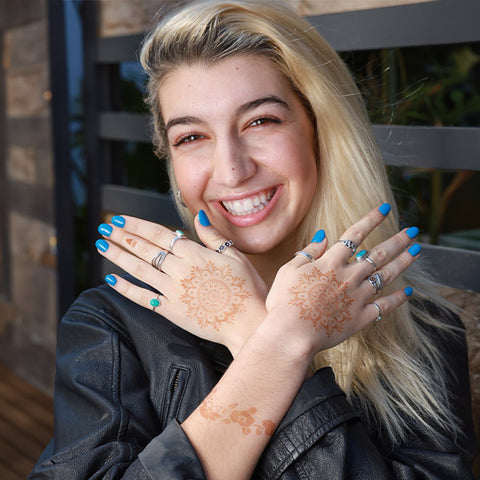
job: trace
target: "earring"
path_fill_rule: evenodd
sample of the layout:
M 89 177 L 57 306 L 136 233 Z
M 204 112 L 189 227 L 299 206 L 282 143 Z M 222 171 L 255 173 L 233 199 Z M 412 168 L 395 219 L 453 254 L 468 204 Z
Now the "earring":
M 184 203 L 181 193 L 181 192 L 178 188 L 177 193 L 177 198 L 182 207 L 186 207 L 188 206 Z

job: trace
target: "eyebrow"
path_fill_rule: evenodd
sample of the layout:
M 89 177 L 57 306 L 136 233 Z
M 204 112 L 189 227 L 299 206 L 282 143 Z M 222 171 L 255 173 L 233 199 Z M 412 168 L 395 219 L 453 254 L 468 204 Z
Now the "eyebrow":
M 242 105 L 238 108 L 236 114 L 241 115 L 246 113 L 257 108 L 262 105 L 267 104 L 278 104 L 284 107 L 288 110 L 290 110 L 290 107 L 285 101 L 274 95 L 269 96 L 253 100 Z M 199 124 L 203 122 L 200 118 L 193 116 L 183 116 L 181 117 L 177 117 L 170 120 L 165 124 L 164 131 L 167 132 L 172 127 L 177 125 L 194 124 Z

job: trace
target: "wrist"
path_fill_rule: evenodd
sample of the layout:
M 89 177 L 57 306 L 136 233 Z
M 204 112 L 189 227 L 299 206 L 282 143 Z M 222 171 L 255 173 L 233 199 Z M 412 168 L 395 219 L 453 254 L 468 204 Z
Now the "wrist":
M 270 349 L 283 358 L 307 371 L 310 366 L 316 352 L 313 344 L 311 335 L 306 335 L 304 331 L 299 331 L 298 324 L 296 329 L 291 327 L 286 320 L 284 312 L 269 311 L 265 317 L 264 321 L 257 327 L 255 334 L 259 339 L 260 343 Z

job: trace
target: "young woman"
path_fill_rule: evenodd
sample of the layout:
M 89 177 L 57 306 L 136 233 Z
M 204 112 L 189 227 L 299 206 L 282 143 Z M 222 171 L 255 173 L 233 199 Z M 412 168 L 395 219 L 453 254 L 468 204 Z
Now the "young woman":
M 60 325 L 57 369 L 55 437 L 39 461 L 30 478 L 241 479 L 352 479 L 471 479 L 470 465 L 474 446 L 465 344 L 459 320 L 428 300 L 437 299 L 429 282 L 413 264 L 419 255 L 416 226 L 398 232 L 398 220 L 382 161 L 372 136 L 361 98 L 344 64 L 313 28 L 280 3 L 239 0 L 193 2 L 162 18 L 146 40 L 140 58 L 149 77 L 148 100 L 153 116 L 154 143 L 161 158 L 166 156 L 173 190 L 178 191 L 178 208 L 198 239 L 190 240 L 181 232 L 131 217 L 119 216 L 100 226 L 99 252 L 132 276 L 107 275 L 105 286 L 82 293 Z

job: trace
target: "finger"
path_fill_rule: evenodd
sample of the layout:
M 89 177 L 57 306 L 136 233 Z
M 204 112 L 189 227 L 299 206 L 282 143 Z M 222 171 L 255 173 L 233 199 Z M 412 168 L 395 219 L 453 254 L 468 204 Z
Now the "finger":
M 400 232 L 377 246 L 370 251 L 369 257 L 375 264 L 377 269 L 383 266 L 402 252 L 411 244 L 412 240 L 416 238 L 419 232 L 418 227 L 412 226 L 414 227 L 406 228 Z
M 370 293 L 375 294 L 380 290 L 390 283 L 408 268 L 412 263 L 418 259 L 421 249 L 420 245 L 414 244 L 407 250 L 374 274 L 369 276 L 365 281 L 365 289 L 373 289 Z
M 112 224 L 122 231 L 125 239 L 129 238 L 127 234 L 133 234 L 137 237 L 147 240 L 151 243 L 164 250 L 169 250 L 173 240 L 179 235 L 177 233 L 159 224 L 134 217 L 126 216 L 114 216 L 112 219 Z M 184 242 L 176 241 L 172 249 L 173 253 L 182 258 L 184 257 L 188 250 L 188 246 Z
M 362 243 L 365 239 L 385 218 L 392 208 L 388 203 L 385 203 L 370 212 L 359 221 L 347 229 L 341 237 L 332 248 L 338 250 L 339 252 L 343 250 L 343 256 L 347 259 L 351 257 L 356 251 L 356 247 Z
M 239 258 L 241 255 L 239 251 L 235 248 L 232 241 L 222 236 L 211 224 L 206 213 L 201 209 L 195 219 L 195 228 L 198 235 L 203 244 L 208 248 L 217 252 L 228 255 L 232 257 Z
M 321 229 L 316 232 L 309 245 L 308 245 L 303 249 L 295 253 L 294 257 L 293 262 L 299 266 L 300 266 L 306 263 L 315 261 L 323 255 L 327 248 L 328 244 L 324 230 Z
M 159 270 L 148 263 L 127 252 L 113 243 L 103 239 L 96 242 L 96 246 L 100 254 L 121 268 L 121 269 L 149 285 L 153 285 L 158 288 L 160 285 L 164 289 L 166 289 L 166 282 L 167 276 L 164 272 Z
M 402 290 L 395 291 L 393 293 L 375 300 L 376 301 L 366 305 L 363 312 L 364 317 L 368 323 L 375 321 L 378 323 L 383 320 L 383 317 L 390 312 L 394 310 L 406 302 L 413 292 L 412 287 L 407 287 Z
M 157 313 L 165 315 L 166 306 L 168 301 L 166 296 L 160 293 L 156 293 L 148 289 L 139 286 L 132 283 L 118 275 L 108 274 L 105 278 L 106 283 L 120 294 L 132 301 L 143 307 L 151 310 Z

